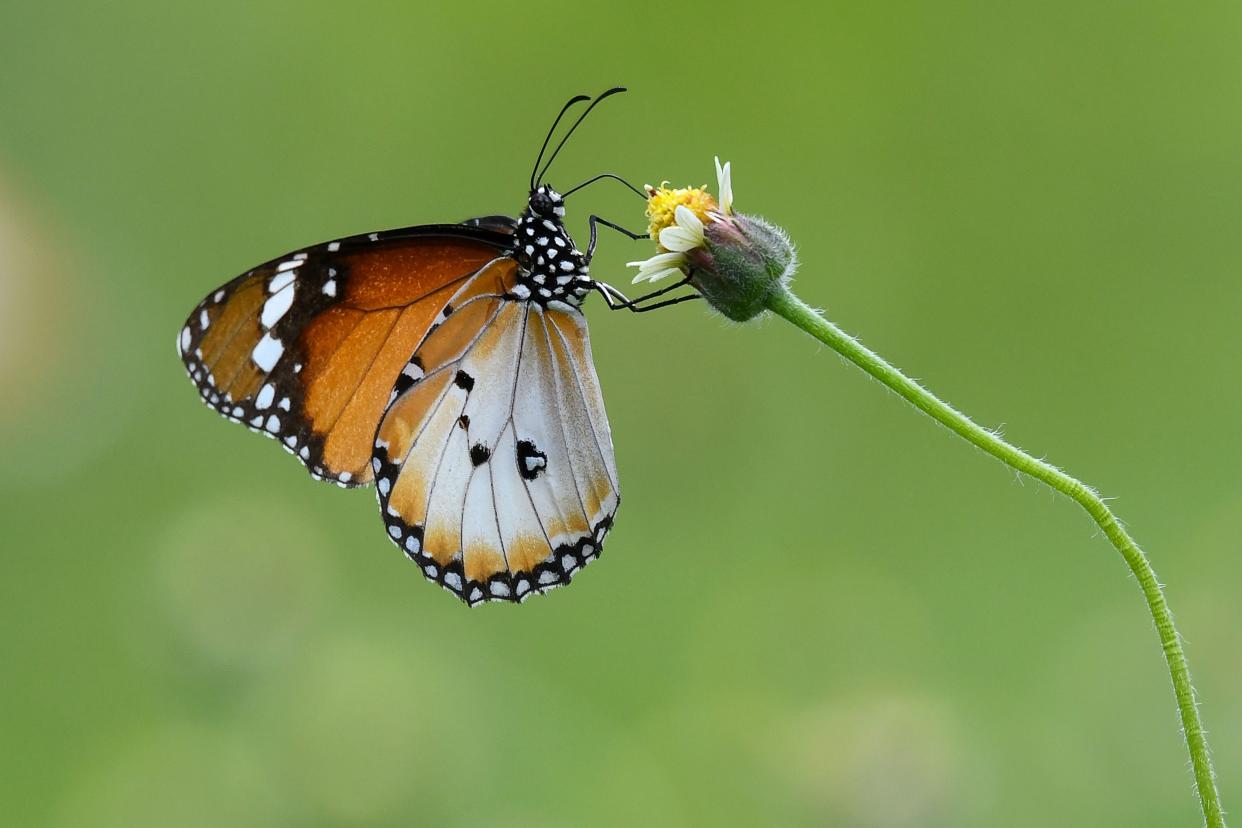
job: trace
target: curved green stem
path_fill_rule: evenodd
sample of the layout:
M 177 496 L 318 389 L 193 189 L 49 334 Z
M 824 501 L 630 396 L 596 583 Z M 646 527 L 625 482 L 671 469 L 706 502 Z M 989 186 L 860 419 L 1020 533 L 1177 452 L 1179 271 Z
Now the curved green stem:
M 1213 774 L 1207 742 L 1197 710 L 1187 662 L 1162 589 L 1146 556 L 1095 491 L 1066 473 L 1018 449 L 948 405 L 826 319 L 787 290 L 777 290 L 767 299 L 767 308 L 830 347 L 929 416 L 969 442 L 1018 471 L 1040 481 L 1076 501 L 1094 519 L 1138 580 L 1156 627 L 1171 677 L 1205 822 L 1209 828 L 1224 828 L 1225 822 Z

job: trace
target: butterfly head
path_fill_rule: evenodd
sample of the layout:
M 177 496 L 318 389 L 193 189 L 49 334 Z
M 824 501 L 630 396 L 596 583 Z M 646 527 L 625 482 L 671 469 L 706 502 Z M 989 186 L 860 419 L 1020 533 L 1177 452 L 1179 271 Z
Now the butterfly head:
M 541 184 L 531 192 L 528 201 L 528 210 L 531 215 L 547 219 L 559 220 L 565 216 L 564 200 L 562 195 L 546 184 Z

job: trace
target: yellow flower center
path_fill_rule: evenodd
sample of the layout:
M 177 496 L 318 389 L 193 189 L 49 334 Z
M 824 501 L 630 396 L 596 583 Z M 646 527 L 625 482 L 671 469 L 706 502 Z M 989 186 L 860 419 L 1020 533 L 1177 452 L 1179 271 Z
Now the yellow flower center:
M 712 196 L 706 191 L 706 187 L 671 189 L 665 181 L 658 189 L 647 184 L 648 201 L 645 214 L 649 220 L 649 234 L 653 240 L 658 240 L 659 232 L 675 223 L 675 211 L 677 206 L 684 205 L 689 209 L 705 224 L 709 223 L 708 213 L 719 210 L 718 204 Z

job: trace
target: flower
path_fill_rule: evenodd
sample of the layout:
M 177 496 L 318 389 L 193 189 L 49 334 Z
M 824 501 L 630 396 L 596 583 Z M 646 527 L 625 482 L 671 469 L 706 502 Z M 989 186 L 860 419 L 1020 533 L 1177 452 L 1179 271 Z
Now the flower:
M 627 264 L 639 268 L 633 282 L 654 282 L 673 275 L 683 279 L 729 320 L 746 321 L 762 313 L 774 296 L 784 291 L 797 266 L 796 252 L 784 230 L 758 217 L 734 212 L 730 165 L 715 158 L 718 197 L 713 197 L 704 187 L 673 189 L 664 184 L 657 188 L 647 186 L 649 231 L 659 250 L 651 258 Z
M 691 262 L 691 252 L 706 247 L 705 226 L 726 220 L 732 213 L 731 167 L 729 163 L 722 164 L 717 157 L 715 161 L 720 198 L 718 202 L 705 188 L 669 188 L 666 182 L 658 188 L 647 185 L 648 201 L 646 212 L 649 221 L 649 233 L 659 246 L 659 252 L 651 258 L 626 264 L 639 270 L 632 282 L 654 281 L 679 274 L 684 276 Z

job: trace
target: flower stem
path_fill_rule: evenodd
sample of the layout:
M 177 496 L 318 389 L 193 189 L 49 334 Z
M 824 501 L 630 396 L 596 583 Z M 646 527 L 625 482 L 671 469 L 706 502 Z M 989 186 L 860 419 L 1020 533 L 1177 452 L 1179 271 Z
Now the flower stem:
M 1225 822 L 1213 774 L 1206 737 L 1198 714 L 1187 662 L 1162 589 L 1147 558 L 1095 490 L 1057 468 L 1025 453 L 948 405 L 839 328 L 786 289 L 774 291 L 767 299 L 767 308 L 830 347 L 923 412 L 964 439 L 1018 471 L 1040 481 L 1077 502 L 1094 519 L 1138 580 L 1156 627 L 1172 681 L 1204 818 L 1208 828 L 1224 828 Z

